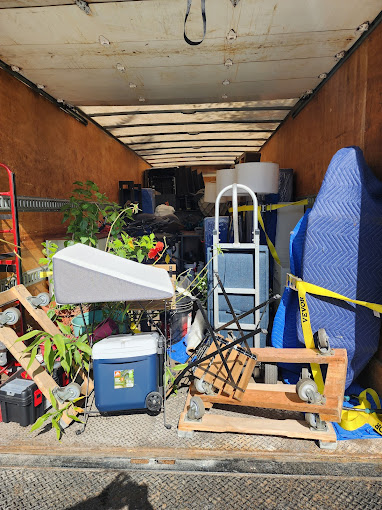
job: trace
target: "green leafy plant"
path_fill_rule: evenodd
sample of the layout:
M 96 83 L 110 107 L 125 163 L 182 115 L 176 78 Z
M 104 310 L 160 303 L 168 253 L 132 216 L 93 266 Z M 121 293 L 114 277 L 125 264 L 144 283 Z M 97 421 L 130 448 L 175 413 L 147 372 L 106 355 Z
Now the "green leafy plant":
M 57 322 L 62 334 L 52 335 L 43 331 L 33 330 L 19 337 L 18 341 L 28 341 L 33 339 L 23 352 L 30 353 L 30 359 L 28 365 L 28 369 L 35 359 L 41 344 L 44 344 L 44 353 L 43 357 L 46 368 L 50 374 L 53 370 L 54 364 L 58 360 L 67 374 L 73 376 L 78 369 L 83 367 L 88 371 L 91 352 L 91 348 L 88 342 L 86 334 L 77 338 L 72 336 L 70 326 Z
M 111 239 L 107 246 L 107 251 L 125 259 L 136 260 L 141 263 L 149 259 L 154 259 L 154 262 L 158 261 L 163 255 L 165 251 L 165 244 L 160 241 L 156 241 L 154 234 L 146 235 L 138 238 L 132 237 L 127 234 L 122 232 L 120 238 L 121 239 Z
M 111 236 L 116 237 L 120 234 L 126 223 L 126 219 L 131 219 L 134 213 L 138 209 L 135 205 L 122 209 L 117 203 L 109 201 L 105 194 L 100 192 L 98 186 L 93 182 L 89 180 L 85 182 L 77 181 L 73 182 L 76 186 L 73 190 L 68 204 L 66 204 L 60 209 L 63 213 L 63 223 L 68 222 L 67 232 L 71 237 L 71 242 L 86 244 L 90 246 L 96 246 L 98 240 L 96 236 L 99 230 L 100 222 L 111 223 Z
M 65 412 L 68 417 L 77 422 L 83 423 L 78 417 L 73 414 L 69 414 L 70 410 L 72 412 L 83 413 L 83 409 L 81 407 L 77 407 L 73 405 L 76 402 L 83 399 L 85 397 L 80 397 L 68 403 L 61 407 L 59 407 L 56 399 L 51 391 L 49 391 L 50 397 L 50 401 L 52 405 L 52 411 L 49 411 L 37 419 L 30 429 L 31 433 L 41 427 L 50 419 L 52 426 L 56 431 L 56 435 L 58 440 L 60 441 L 63 431 L 63 430 L 60 424 L 60 421 Z

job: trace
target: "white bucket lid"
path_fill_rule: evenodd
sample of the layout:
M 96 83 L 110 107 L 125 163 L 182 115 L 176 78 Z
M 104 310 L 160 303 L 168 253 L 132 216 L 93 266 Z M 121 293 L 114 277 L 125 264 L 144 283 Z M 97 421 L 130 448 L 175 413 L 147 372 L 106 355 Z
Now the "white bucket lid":
M 92 349 L 92 357 L 94 360 L 99 359 L 115 359 L 130 358 L 155 354 L 157 353 L 157 347 L 159 335 L 156 331 L 152 333 L 143 333 L 134 335 L 130 334 L 121 334 L 108 337 L 96 343 Z

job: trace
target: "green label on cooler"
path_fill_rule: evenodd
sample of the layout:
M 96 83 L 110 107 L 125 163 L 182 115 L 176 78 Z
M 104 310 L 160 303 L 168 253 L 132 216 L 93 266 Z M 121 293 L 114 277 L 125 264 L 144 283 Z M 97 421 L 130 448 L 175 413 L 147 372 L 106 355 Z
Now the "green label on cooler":
M 134 369 L 131 369 L 127 370 L 115 370 L 114 373 L 114 389 L 125 388 L 129 388 L 134 387 Z

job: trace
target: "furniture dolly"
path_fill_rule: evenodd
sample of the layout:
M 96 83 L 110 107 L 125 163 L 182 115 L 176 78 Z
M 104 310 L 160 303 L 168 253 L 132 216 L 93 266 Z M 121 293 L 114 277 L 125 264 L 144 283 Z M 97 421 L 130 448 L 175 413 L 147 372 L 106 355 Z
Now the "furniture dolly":
M 317 349 L 296 348 L 292 349 L 262 348 L 248 348 L 247 339 L 262 332 L 260 327 L 244 335 L 239 321 L 246 315 L 255 311 L 253 309 L 237 317 L 217 272 L 215 276 L 234 319 L 214 330 L 207 320 L 208 335 L 207 340 L 210 345 L 178 375 L 174 382 L 175 387 L 186 373 L 193 369 L 194 381 L 190 386 L 184 409 L 178 422 L 178 434 L 187 436 L 194 431 L 229 432 L 283 436 L 318 440 L 321 448 L 333 448 L 336 444 L 336 434 L 330 422 L 340 422 L 344 397 L 347 363 L 347 349 L 331 349 L 324 330 L 317 331 Z M 276 364 L 279 363 L 302 364 L 301 378 L 296 385 L 281 384 L 269 384 L 250 382 L 255 367 L 261 364 Z M 215 404 L 280 410 L 305 413 L 305 419 L 269 419 L 252 417 L 246 418 L 204 412 L 212 408 Z M 324 389 L 321 394 L 305 365 L 327 365 Z M 228 328 L 234 322 L 239 333 L 239 338 L 234 338 L 231 333 L 226 339 L 217 332 Z M 280 296 L 273 296 L 267 302 L 257 305 L 256 309 L 261 309 Z M 195 299 L 206 320 L 206 315 L 199 301 Z
M 64 407 L 63 400 L 72 400 L 82 395 L 88 394 L 94 389 L 93 381 L 87 377 L 84 371 L 80 370 L 76 379 L 79 383 L 71 383 L 67 386 L 63 388 L 59 387 L 52 377 L 38 360 L 34 359 L 29 368 L 28 367 L 31 356 L 31 352 L 25 352 L 26 346 L 23 341 L 18 341 L 18 335 L 10 326 L 16 324 L 21 317 L 21 312 L 16 308 L 7 308 L 0 315 L 4 317 L 4 320 L 0 321 L 0 340 L 33 380 L 46 398 L 50 402 L 50 391 L 55 395 L 59 408 Z M 49 304 L 49 295 L 42 293 L 37 296 L 32 296 L 24 285 L 18 285 L 0 293 L 0 307 L 16 302 L 40 325 L 42 330 L 47 332 L 53 335 L 60 334 L 59 328 L 50 320 L 46 314 L 39 306 Z M 65 411 L 59 424 L 64 428 L 72 422 Z M 73 409 L 69 409 L 69 414 L 73 415 L 77 414 Z M 80 407 L 82 402 L 76 402 L 76 406 Z

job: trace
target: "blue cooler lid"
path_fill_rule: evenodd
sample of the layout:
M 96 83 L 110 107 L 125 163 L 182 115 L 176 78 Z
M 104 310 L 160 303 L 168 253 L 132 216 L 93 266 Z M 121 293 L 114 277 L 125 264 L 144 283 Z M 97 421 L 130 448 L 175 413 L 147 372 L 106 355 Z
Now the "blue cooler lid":
M 157 348 L 159 336 L 158 332 L 152 332 L 154 333 L 126 334 L 114 335 L 106 338 L 96 343 L 92 349 L 92 357 L 94 360 L 99 359 L 117 359 L 152 355 L 157 353 Z

